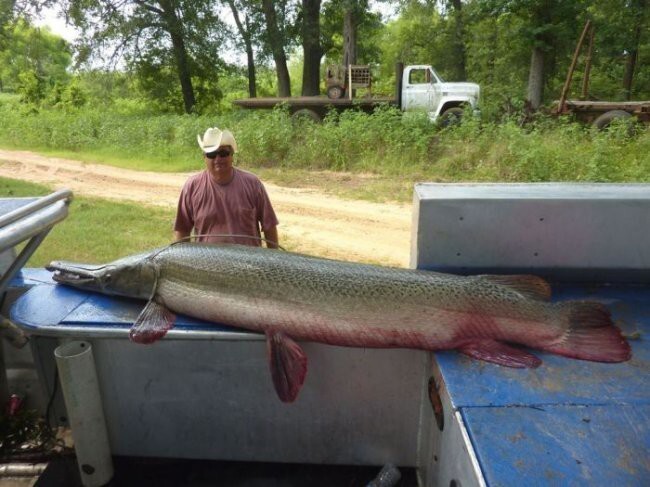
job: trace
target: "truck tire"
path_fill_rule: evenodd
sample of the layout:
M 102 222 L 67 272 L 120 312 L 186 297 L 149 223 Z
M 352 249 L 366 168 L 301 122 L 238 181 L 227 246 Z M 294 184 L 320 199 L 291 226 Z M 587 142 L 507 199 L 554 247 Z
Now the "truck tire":
M 344 88 L 340 86 L 336 86 L 334 85 L 327 88 L 327 94 L 328 98 L 333 99 L 340 99 L 344 96 L 345 92 Z
M 291 115 L 293 121 L 307 120 L 318 123 L 322 122 L 322 118 L 318 113 L 313 110 L 304 108 L 305 109 L 299 109 Z
M 464 114 L 464 109 L 461 107 L 451 107 L 443 112 L 440 117 L 439 124 L 442 127 L 446 127 L 456 125 L 461 121 Z
M 631 114 L 623 110 L 611 110 L 603 114 L 596 118 L 592 125 L 599 130 L 604 130 L 610 125 L 612 121 L 619 119 L 627 119 L 631 118 Z

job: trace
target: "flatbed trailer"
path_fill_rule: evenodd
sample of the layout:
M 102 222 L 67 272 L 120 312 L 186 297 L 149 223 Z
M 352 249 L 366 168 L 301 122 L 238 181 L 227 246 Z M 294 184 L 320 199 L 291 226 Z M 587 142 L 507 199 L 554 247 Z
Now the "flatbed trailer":
M 244 108 L 253 109 L 271 109 L 277 106 L 286 105 L 289 109 L 291 115 L 297 117 L 303 116 L 315 119 L 321 120 L 331 108 L 341 111 L 353 108 L 366 112 L 371 112 L 381 104 L 398 106 L 396 98 L 392 97 L 363 97 L 350 99 L 348 98 L 332 99 L 325 96 L 303 96 L 299 97 L 272 97 L 241 99 L 233 101 L 233 104 Z
M 554 110 L 555 115 L 571 115 L 581 122 L 590 124 L 599 129 L 606 129 L 614 120 L 621 119 L 621 120 L 634 118 L 639 122 L 650 125 L 650 100 L 642 101 L 597 101 L 587 100 L 590 74 L 592 53 L 594 44 L 594 30 L 591 21 L 587 21 L 577 45 L 574 54 L 560 98 Z M 580 52 L 584 42 L 589 36 L 589 45 L 585 65 L 585 71 L 583 79 L 581 100 L 573 100 L 567 99 Z
M 599 128 L 603 128 L 617 118 L 625 118 L 634 117 L 639 121 L 647 124 L 650 123 L 650 101 L 630 101 L 626 102 L 598 101 L 566 100 L 558 113 L 562 115 L 573 115 L 581 122 L 592 124 Z

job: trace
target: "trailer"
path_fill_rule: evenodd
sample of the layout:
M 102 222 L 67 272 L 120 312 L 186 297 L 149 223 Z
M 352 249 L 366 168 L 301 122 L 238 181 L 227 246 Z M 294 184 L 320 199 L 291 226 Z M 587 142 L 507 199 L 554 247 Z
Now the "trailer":
M 585 25 L 575 50 L 574 54 L 560 98 L 554 110 L 555 115 L 569 115 L 575 117 L 578 121 L 589 124 L 600 130 L 607 128 L 614 120 L 623 120 L 636 121 L 646 124 L 650 124 L 650 101 L 595 101 L 587 100 L 595 31 L 591 21 L 587 21 Z M 567 99 L 573 76 L 582 47 L 587 37 L 589 37 L 589 43 L 587 55 L 585 61 L 585 72 L 583 78 L 581 100 L 571 100 Z

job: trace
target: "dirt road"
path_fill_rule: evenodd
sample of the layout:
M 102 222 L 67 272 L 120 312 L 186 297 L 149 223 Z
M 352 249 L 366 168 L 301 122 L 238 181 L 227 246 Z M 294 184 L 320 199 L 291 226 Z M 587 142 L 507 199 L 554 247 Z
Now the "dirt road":
M 386 265 L 407 266 L 409 257 L 411 210 L 409 205 L 383 204 L 341 199 L 311 189 L 282 187 L 266 183 L 267 189 L 280 220 L 280 237 L 291 243 L 292 250 L 309 254 L 352 260 L 379 263 Z M 174 207 L 181 188 L 190 173 L 156 173 L 133 171 L 107 166 L 83 163 L 76 161 L 42 156 L 31 152 L 0 150 L 0 176 L 48 185 L 54 189 L 69 188 L 76 194 L 111 199 L 131 201 L 153 206 Z

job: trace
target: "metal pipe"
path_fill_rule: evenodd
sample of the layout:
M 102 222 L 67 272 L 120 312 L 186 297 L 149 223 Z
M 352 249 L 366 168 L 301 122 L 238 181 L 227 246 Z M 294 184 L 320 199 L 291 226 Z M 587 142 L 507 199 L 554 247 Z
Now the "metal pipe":
M 27 477 L 38 476 L 43 473 L 47 466 L 47 463 L 30 464 L 16 463 L 12 463 L 8 464 L 4 464 L 0 465 L 0 478 L 5 477 Z
M 62 199 L 69 201 L 72 197 L 72 190 L 64 189 L 38 199 L 30 203 L 5 214 L 0 216 L 0 228 L 1 228 L 22 218 L 27 215 L 32 213 Z
M 10 248 L 52 226 L 62 220 L 65 219 L 68 213 L 67 201 L 58 201 L 45 208 L 43 208 L 34 213 L 24 217 L 18 221 L 14 221 L 10 224 L 0 228 L 0 251 Z
M 99 487 L 109 482 L 113 475 L 113 467 L 109 442 L 91 344 L 84 341 L 71 341 L 56 348 L 54 352 L 59 372 L 61 386 L 74 442 L 78 465 L 83 485 L 89 487 Z

